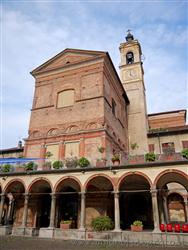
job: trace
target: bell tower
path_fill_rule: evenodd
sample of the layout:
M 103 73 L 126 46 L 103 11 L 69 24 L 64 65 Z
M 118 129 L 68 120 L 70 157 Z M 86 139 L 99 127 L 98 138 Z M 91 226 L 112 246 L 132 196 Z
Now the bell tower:
M 121 60 L 119 68 L 120 68 L 120 75 L 121 81 L 128 96 L 130 103 L 128 109 L 128 121 L 129 143 L 129 150 L 130 154 L 143 154 L 148 151 L 147 134 L 148 125 L 147 120 L 147 113 L 145 92 L 144 79 L 144 73 L 142 59 L 142 52 L 140 44 L 137 39 L 136 41 L 133 36 L 129 29 L 128 31 L 125 42 L 121 43 L 119 48 L 120 50 Z M 137 145 L 135 149 L 134 145 Z

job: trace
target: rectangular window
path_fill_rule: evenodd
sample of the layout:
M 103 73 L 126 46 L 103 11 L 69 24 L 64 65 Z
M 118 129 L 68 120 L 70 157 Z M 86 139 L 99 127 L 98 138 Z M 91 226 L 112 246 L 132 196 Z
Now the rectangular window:
M 112 112 L 114 115 L 115 117 L 116 115 L 116 104 L 113 98 L 112 100 Z
M 154 149 L 154 144 L 149 144 L 148 146 L 149 152 L 154 152 L 155 148 Z
M 70 157 L 75 157 L 73 156 L 79 157 L 79 142 L 66 142 L 65 145 L 65 158 Z
M 52 145 L 48 145 L 46 146 L 46 150 L 47 158 L 51 161 L 56 161 L 58 160 L 59 150 L 59 144 L 50 144 Z
M 164 154 L 175 153 L 175 147 L 174 142 L 169 142 L 167 143 L 162 143 L 162 151 Z
M 74 104 L 74 90 L 67 90 L 63 91 L 59 93 L 58 92 L 57 106 L 58 108 L 63 107 L 73 106 Z
M 182 144 L 183 148 L 188 148 L 188 141 L 182 141 Z

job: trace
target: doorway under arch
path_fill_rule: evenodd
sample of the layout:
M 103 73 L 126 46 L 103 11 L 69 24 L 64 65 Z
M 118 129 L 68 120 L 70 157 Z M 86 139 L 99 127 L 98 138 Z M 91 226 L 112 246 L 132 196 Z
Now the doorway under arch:
M 126 176 L 121 182 L 119 186 L 120 198 L 120 226 L 122 230 L 130 229 L 131 224 L 136 220 L 139 220 L 143 222 L 144 228 L 145 229 L 153 229 L 154 225 L 153 226 L 153 222 L 152 203 L 150 191 L 150 185 L 147 179 L 140 175 L 136 174 L 133 174 Z
M 56 189 L 57 202 L 57 206 L 56 221 L 55 223 L 56 227 L 60 227 L 60 223 L 63 219 L 65 221 L 70 220 L 71 222 L 71 228 L 75 229 L 79 227 L 80 219 L 79 220 L 80 214 L 80 198 L 79 194 L 81 190 L 80 186 L 78 182 L 72 178 L 66 178 L 59 183 Z
M 107 178 L 103 176 L 95 176 L 97 177 L 93 177 L 91 180 L 90 179 L 86 186 L 86 228 L 89 229 L 91 228 L 91 224 L 92 220 L 93 219 L 99 216 L 109 216 L 114 222 L 114 204 L 113 187 L 112 182 Z
M 46 180 L 38 180 L 32 184 L 29 190 L 30 195 L 29 202 L 28 211 L 27 226 L 32 227 L 40 228 L 49 227 L 50 219 L 51 199 L 51 187 L 48 181 Z

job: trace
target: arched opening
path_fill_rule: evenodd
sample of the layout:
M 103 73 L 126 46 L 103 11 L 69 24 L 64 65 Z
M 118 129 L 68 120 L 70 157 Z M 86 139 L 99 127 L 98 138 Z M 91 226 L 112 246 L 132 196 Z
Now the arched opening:
M 99 216 L 109 216 L 114 222 L 114 205 L 113 190 L 113 186 L 110 180 L 107 178 L 103 176 L 97 176 L 92 179 L 87 183 L 86 190 L 86 218 L 85 225 L 86 223 L 86 228 L 89 229 L 91 228 L 91 223 L 93 218 L 95 218 Z
M 185 223 L 186 221 L 185 206 L 183 197 L 180 194 L 176 193 L 172 193 L 168 196 L 167 200 L 169 215 L 169 221 L 172 223 Z
M 56 221 L 55 223 L 56 227 L 60 227 L 60 222 L 70 220 L 71 222 L 71 228 L 77 228 L 79 227 L 80 219 L 79 220 L 80 214 L 80 198 L 79 194 L 81 190 L 80 186 L 77 181 L 71 178 L 69 178 L 62 180 L 58 185 L 56 190 L 57 198 L 57 210 Z
M 45 180 L 37 180 L 37 181 L 33 183 L 29 190 L 30 195 L 29 202 L 28 210 L 27 225 L 29 227 L 37 227 L 35 228 L 49 227 L 50 219 L 51 198 L 50 194 L 51 192 L 51 187 L 49 183 Z
M 131 51 L 127 53 L 126 56 L 126 63 L 129 64 L 133 64 L 134 62 L 134 56 L 133 51 L 132 53 Z
M 119 186 L 120 196 L 120 226 L 122 230 L 129 229 L 131 225 L 135 220 L 139 220 L 143 221 L 144 229 L 153 229 L 153 221 L 152 204 L 150 190 L 150 185 L 147 179 L 140 175 L 136 174 L 126 176 L 124 179 L 123 178 Z
M 182 223 L 186 221 L 187 217 L 183 197 L 187 197 L 188 183 L 188 179 L 183 175 L 184 174 L 176 171 L 177 170 L 172 171 L 168 172 L 167 172 L 158 177 L 156 182 L 156 186 L 158 190 L 158 201 L 160 220 L 161 223 L 178 223 L 176 222 Z
M 23 194 L 25 193 L 25 188 L 22 182 L 15 180 L 8 185 L 5 191 L 6 194 L 3 208 L 2 219 L 2 224 L 5 225 L 12 225 L 16 227 L 19 226 L 21 226 L 22 222 L 22 217 L 24 205 L 24 198 Z

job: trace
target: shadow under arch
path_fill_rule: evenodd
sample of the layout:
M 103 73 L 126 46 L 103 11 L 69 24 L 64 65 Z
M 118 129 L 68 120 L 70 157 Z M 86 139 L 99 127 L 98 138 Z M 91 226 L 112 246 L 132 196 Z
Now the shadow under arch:
M 63 179 L 59 180 L 54 189 L 54 191 L 56 194 L 56 200 L 57 210 L 56 208 L 57 213 L 56 218 L 57 218 L 55 223 L 56 227 L 60 227 L 60 222 L 63 221 L 71 221 L 71 228 L 75 228 L 74 229 L 78 228 L 80 221 L 79 222 L 80 214 L 80 201 L 81 183 L 76 178 L 72 177 L 68 176 L 70 177 L 61 178 Z
M 129 229 L 131 225 L 135 220 L 139 220 L 143 222 L 144 228 L 145 229 L 153 229 L 154 227 L 153 219 L 152 204 L 151 195 L 150 191 L 151 185 L 150 181 L 143 174 L 135 173 L 129 173 L 124 176 L 121 179 L 118 184 L 120 196 L 120 217 L 121 225 L 120 225 L 122 230 Z
M 29 195 L 28 216 L 28 226 L 31 227 L 39 229 L 43 227 L 49 227 L 50 221 L 51 198 L 52 189 L 51 184 L 49 180 L 45 178 L 38 178 L 32 182 L 29 186 L 28 191 Z
M 113 193 L 114 189 L 112 181 L 107 177 L 103 175 L 96 175 L 94 176 L 93 176 L 87 181 L 85 185 L 86 197 L 86 228 L 89 229 L 91 228 L 91 224 L 92 220 L 93 219 L 99 216 L 109 216 L 113 221 L 114 219 L 114 197 Z
M 182 197 L 187 195 L 188 187 L 188 176 L 183 172 L 179 170 L 173 169 L 169 169 L 171 170 L 166 170 L 160 173 L 156 178 L 154 182 L 155 187 L 158 191 L 158 203 L 160 219 L 160 223 L 179 223 L 186 222 L 187 218 L 186 219 L 187 216 L 185 212 L 186 211 L 181 199 L 180 196 Z M 173 195 L 173 200 L 172 198 Z
M 3 206 L 3 211 L 2 215 L 1 222 L 3 225 L 12 225 L 16 224 L 16 226 L 21 226 L 22 222 L 22 215 L 24 207 L 24 199 L 25 187 L 25 183 L 20 179 L 14 179 L 7 183 L 7 184 L 4 189 L 5 197 L 4 203 Z

